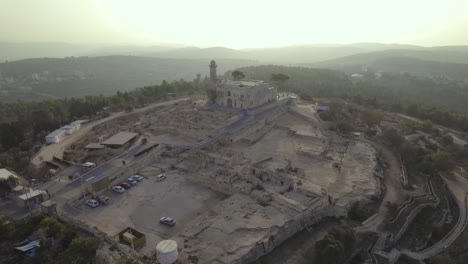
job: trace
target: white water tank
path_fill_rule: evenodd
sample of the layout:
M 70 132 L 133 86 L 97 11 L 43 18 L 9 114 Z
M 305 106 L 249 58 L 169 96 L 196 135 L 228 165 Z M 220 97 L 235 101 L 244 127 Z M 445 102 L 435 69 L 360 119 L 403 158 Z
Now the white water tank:
M 160 264 L 171 264 L 175 262 L 176 262 L 178 255 L 178 250 L 177 252 L 178 247 L 176 242 L 172 240 L 163 240 L 157 244 L 156 249 L 157 259 Z

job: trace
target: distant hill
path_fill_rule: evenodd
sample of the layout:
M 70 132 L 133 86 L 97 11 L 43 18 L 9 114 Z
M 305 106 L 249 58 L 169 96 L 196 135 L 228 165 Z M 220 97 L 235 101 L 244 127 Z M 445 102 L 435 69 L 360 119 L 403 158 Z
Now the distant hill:
M 182 48 L 176 49 L 152 53 L 146 53 L 145 56 L 154 56 L 162 58 L 172 58 L 195 59 L 252 59 L 249 54 L 239 50 L 222 47 L 199 48 L 197 47 L 186 47 Z
M 116 55 L 142 55 L 146 53 L 154 53 L 182 47 L 184 45 L 172 44 L 165 44 L 149 46 L 123 45 L 74 44 L 57 42 L 26 43 L 0 42 L 0 62 L 9 61 L 13 61 L 32 58 L 42 58 L 46 57 L 51 58 L 61 58 L 75 56 L 93 56 Z
M 270 62 L 286 64 L 311 63 L 323 61 L 361 53 L 368 53 L 374 51 L 378 51 L 390 49 L 424 49 L 423 47 L 417 46 L 393 44 L 365 43 L 356 43 L 354 44 L 332 45 L 302 45 L 273 48 L 257 49 L 245 50 L 249 53 L 251 58 L 264 62 Z
M 39 94 L 43 96 L 66 97 L 104 94 L 109 95 L 119 90 L 123 91 L 137 87 L 158 84 L 164 80 L 169 81 L 178 80 L 182 78 L 186 80 L 193 80 L 198 73 L 203 77 L 209 74 L 208 59 L 176 59 L 129 56 L 103 56 L 101 57 L 85 57 L 54 59 L 49 58 L 29 59 L 5 63 L 0 63 L 0 100 L 11 99 L 13 93 L 22 93 L 21 98 L 25 98 L 27 94 Z M 218 73 L 222 74 L 229 69 L 256 64 L 255 62 L 246 60 L 218 59 Z
M 392 54 L 396 56 L 406 56 L 411 53 L 411 57 L 426 60 L 465 63 L 468 52 L 468 46 L 425 47 L 413 45 L 372 43 L 332 44 L 297 45 L 269 48 L 245 49 L 234 49 L 223 47 L 200 48 L 177 44 L 162 44 L 150 46 L 122 45 L 92 45 L 57 43 L 16 43 L 0 42 L 0 62 L 7 60 L 11 61 L 28 58 L 60 58 L 74 56 L 93 56 L 126 55 L 149 57 L 183 59 L 229 59 L 254 60 L 263 63 L 271 63 L 287 65 L 309 64 L 338 59 L 343 57 L 364 54 L 365 57 L 381 52 L 387 55 Z
M 468 52 L 463 52 L 464 48 L 454 48 L 454 50 L 446 50 L 438 48 L 420 50 L 388 50 L 357 54 L 312 64 L 304 64 L 305 66 L 322 67 L 337 69 L 343 70 L 350 73 L 363 71 L 364 69 L 369 68 L 375 71 L 392 72 L 396 72 L 400 73 L 405 72 L 412 74 L 429 77 L 441 77 L 456 80 L 468 80 Z

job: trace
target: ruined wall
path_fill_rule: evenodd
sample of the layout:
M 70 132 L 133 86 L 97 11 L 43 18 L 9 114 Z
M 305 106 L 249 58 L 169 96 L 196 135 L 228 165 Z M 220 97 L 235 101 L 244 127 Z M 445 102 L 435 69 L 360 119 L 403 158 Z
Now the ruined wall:
M 325 217 L 333 215 L 333 209 L 329 206 L 327 196 L 322 196 L 317 198 L 316 199 L 312 206 L 308 207 L 305 211 L 294 216 L 284 225 L 279 227 L 267 237 L 260 241 L 245 254 L 240 258 L 234 262 L 236 264 L 251 263 L 272 251 L 276 247 L 295 234 L 307 227 L 317 223 Z

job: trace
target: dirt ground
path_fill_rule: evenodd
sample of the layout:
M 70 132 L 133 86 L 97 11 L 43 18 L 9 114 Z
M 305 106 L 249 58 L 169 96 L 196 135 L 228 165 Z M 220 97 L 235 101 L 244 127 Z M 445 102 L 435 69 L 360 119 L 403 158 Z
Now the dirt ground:
M 324 135 L 320 128 L 320 124 L 309 121 L 290 113 L 285 113 L 274 121 L 276 126 L 259 141 L 250 146 L 241 143 L 234 145 L 233 149 L 239 152 L 243 152 L 246 157 L 254 161 L 272 157 L 272 160 L 261 165 L 274 167 L 271 163 L 282 164 L 286 160 L 291 162 L 292 167 L 302 169 L 304 173 L 303 177 L 309 181 L 328 190 L 329 194 L 336 200 L 338 205 L 346 206 L 350 201 L 362 197 L 370 197 L 376 194 L 380 188 L 380 184 L 373 174 L 376 163 L 376 151 L 370 144 L 341 138 L 335 135 Z

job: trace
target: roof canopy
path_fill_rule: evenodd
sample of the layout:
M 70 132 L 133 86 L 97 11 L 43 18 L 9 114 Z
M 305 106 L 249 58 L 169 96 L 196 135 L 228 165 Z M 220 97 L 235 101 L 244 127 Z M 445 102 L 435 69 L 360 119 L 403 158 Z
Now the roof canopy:
M 126 132 L 119 132 L 110 138 L 101 143 L 101 145 L 123 145 L 134 138 L 138 135 L 138 133 Z
M 4 179 L 6 180 L 11 176 L 15 178 L 18 178 L 18 176 L 14 173 L 6 169 L 2 168 L 1 170 L 0 168 L 0 179 Z

